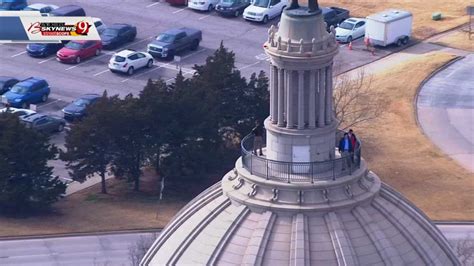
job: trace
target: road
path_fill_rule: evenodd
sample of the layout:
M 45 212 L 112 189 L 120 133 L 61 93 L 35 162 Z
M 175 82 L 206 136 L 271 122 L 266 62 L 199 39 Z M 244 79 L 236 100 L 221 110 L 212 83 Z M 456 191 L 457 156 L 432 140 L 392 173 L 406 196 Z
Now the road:
M 39 265 L 79 265 L 112 265 L 116 266 L 125 265 L 131 265 L 131 258 L 130 254 L 138 254 L 135 252 L 130 252 L 138 245 L 149 243 L 156 237 L 158 233 L 131 233 L 127 234 L 109 234 L 68 237 L 49 238 L 22 240 L 10 240 L 0 241 L 0 265 L 6 266 L 11 265 L 26 265 L 30 266 Z M 463 240 L 469 237 L 474 243 L 474 224 L 466 225 L 447 225 L 443 224 L 438 226 L 445 235 L 451 241 L 456 241 Z

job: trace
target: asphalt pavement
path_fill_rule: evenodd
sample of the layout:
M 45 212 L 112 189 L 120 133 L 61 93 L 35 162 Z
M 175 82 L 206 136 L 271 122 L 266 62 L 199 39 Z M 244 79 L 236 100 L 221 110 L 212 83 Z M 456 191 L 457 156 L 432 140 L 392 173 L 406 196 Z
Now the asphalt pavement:
M 136 233 L 104 234 L 66 237 L 14 240 L 8 240 L 0 241 L 0 265 L 9 266 L 19 265 L 30 266 L 37 266 L 62 265 L 75 266 L 92 265 L 96 266 L 109 265 L 119 266 L 124 265 L 132 265 L 131 254 L 137 254 L 136 247 L 150 242 L 158 236 L 159 232 L 156 233 Z M 451 243 L 467 240 L 474 242 L 474 225 L 470 224 L 444 224 L 437 226 Z
M 425 133 L 432 141 L 436 145 L 448 155 L 470 171 L 474 173 L 474 70 L 474 54 L 470 54 L 463 59 L 454 63 L 448 67 L 434 75 L 429 81 L 424 84 L 419 94 L 417 102 L 417 113 L 419 122 Z

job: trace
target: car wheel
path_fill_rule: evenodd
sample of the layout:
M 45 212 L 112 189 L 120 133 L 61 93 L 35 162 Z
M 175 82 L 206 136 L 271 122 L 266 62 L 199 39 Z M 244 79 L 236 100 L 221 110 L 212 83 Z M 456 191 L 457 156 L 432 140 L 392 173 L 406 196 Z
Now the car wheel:
M 347 43 L 353 42 L 352 41 L 352 36 L 349 36 L 347 39 Z
M 22 103 L 21 107 L 24 109 L 28 109 L 29 105 L 27 102 L 23 102 L 25 103 Z
M 127 74 L 129 75 L 133 75 L 134 71 L 134 68 L 133 67 L 129 67 L 128 71 L 127 69 Z
M 102 50 L 98 49 L 95 51 L 95 56 L 96 56 L 100 55 L 101 51 Z
M 149 68 L 153 67 L 153 61 L 154 60 L 150 59 L 147 64 L 148 69 Z
M 214 8 L 212 4 L 211 3 L 208 7 L 208 11 L 211 12 L 213 9 Z
M 41 99 L 42 102 L 46 102 L 48 99 L 48 95 L 46 94 L 44 94 Z
M 396 44 L 398 47 L 402 46 L 402 43 L 403 45 L 402 39 L 398 39 Z
M 190 50 L 194 51 L 198 49 L 197 48 L 199 47 L 199 40 L 194 40 L 191 46 Z
M 81 58 L 78 56 L 77 58 L 76 56 L 75 63 L 78 64 L 81 62 Z
M 408 44 L 409 40 L 409 37 L 404 37 L 402 41 L 403 45 L 404 45 Z
M 59 124 L 58 129 L 57 127 L 57 132 L 62 132 L 64 129 L 64 124 Z
M 268 19 L 269 20 L 267 15 L 265 15 L 262 21 L 263 25 L 264 24 L 268 23 Z
M 175 52 L 172 50 L 168 52 L 167 60 L 173 60 L 174 58 Z
M 239 10 L 236 10 L 234 14 L 235 17 L 239 17 L 240 13 Z

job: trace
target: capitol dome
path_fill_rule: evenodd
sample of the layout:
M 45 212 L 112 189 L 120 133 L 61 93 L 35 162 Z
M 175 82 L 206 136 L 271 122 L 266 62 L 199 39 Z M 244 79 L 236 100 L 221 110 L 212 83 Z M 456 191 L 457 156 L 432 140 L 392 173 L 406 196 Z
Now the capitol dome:
M 354 143 L 353 155 L 348 153 L 345 140 L 340 146 L 341 133 L 338 129 L 333 107 L 332 76 L 333 58 L 337 52 L 334 31 L 327 33 L 321 13 L 301 8 L 284 11 L 279 27 L 271 27 L 264 48 L 271 60 L 270 73 L 270 115 L 265 121 L 265 146 L 262 155 L 253 154 L 254 138 L 259 137 L 257 133 L 246 136 L 241 143 L 242 155 L 237 161 L 234 169 L 227 173 L 221 181 L 200 194 L 184 207 L 164 229 L 142 260 L 141 265 L 398 265 L 460 265 L 446 239 L 423 212 L 393 189 L 382 182 L 376 174 L 368 170 L 367 164 L 362 157 L 363 142 Z

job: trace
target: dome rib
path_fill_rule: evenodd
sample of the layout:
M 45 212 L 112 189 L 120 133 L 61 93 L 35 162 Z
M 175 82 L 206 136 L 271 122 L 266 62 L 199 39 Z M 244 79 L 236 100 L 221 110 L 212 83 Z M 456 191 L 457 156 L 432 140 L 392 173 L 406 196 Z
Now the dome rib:
M 359 265 L 355 252 L 349 239 L 336 213 L 330 212 L 324 216 L 324 219 L 331 238 L 332 243 L 338 265 Z
M 308 233 L 309 231 L 308 226 L 307 217 L 301 213 L 300 213 L 293 217 L 293 225 L 291 234 L 290 265 L 310 265 L 310 258 Z
M 355 207 L 352 212 L 355 217 L 374 245 L 377 251 L 386 265 L 402 265 L 404 264 L 403 260 L 397 250 L 393 246 L 390 240 L 371 217 L 363 207 Z
M 252 234 L 243 258 L 242 263 L 246 265 L 261 265 L 267 245 L 276 217 L 272 212 L 267 211 L 261 215 L 256 227 Z

